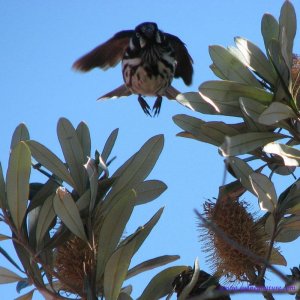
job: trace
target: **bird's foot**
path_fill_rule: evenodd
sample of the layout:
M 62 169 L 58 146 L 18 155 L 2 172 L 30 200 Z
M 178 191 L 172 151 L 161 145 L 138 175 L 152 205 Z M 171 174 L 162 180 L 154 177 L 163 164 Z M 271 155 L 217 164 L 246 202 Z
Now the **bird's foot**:
M 162 96 L 157 96 L 157 98 L 153 106 L 152 111 L 154 110 L 154 115 L 152 116 L 158 116 L 160 112 L 162 101 Z
M 150 107 L 143 97 L 140 95 L 139 94 L 138 99 L 139 103 L 143 110 L 146 115 L 151 116 L 150 109 Z

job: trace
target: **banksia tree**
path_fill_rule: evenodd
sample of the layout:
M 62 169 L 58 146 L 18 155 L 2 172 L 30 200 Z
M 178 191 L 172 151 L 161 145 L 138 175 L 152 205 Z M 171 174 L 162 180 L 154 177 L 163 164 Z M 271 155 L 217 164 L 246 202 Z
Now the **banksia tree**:
M 279 251 L 280 243 L 292 242 L 300 236 L 299 219 L 299 183 L 294 174 L 299 165 L 300 153 L 296 146 L 300 143 L 299 126 L 299 56 L 293 53 L 293 45 L 296 32 L 296 13 L 290 1 L 284 1 L 278 22 L 272 15 L 266 14 L 262 17 L 261 30 L 265 47 L 264 51 L 247 39 L 240 37 L 234 39 L 236 45 L 226 48 L 216 45 L 208 47 L 212 61 L 211 70 L 220 80 L 207 81 L 201 84 L 198 92 L 190 92 L 178 95 L 177 101 L 198 113 L 228 116 L 233 123 L 217 121 L 208 122 L 188 115 L 174 115 L 174 122 L 185 131 L 177 135 L 214 145 L 225 159 L 225 167 L 236 180 L 220 187 L 216 202 L 206 201 L 202 214 L 197 212 L 200 223 L 202 245 L 205 238 L 204 247 L 215 275 L 233 279 L 236 285 L 240 281 L 246 281 L 249 285 L 264 286 L 266 270 L 270 269 L 277 274 L 286 286 L 292 285 L 298 289 L 293 276 L 288 277 L 278 271 L 273 264 L 287 265 L 285 258 Z M 273 181 L 274 176 L 290 176 L 291 184 L 278 196 Z M 257 217 L 247 208 L 250 203 L 253 211 L 254 204 L 249 195 L 245 194 L 245 199 L 239 199 L 246 191 L 257 198 L 261 217 Z M 265 299 L 274 299 L 270 292 L 263 292 Z
M 36 141 L 30 139 L 28 130 L 23 123 L 18 126 L 13 135 L 9 162 L 5 180 L 1 169 L 0 178 L 1 221 L 8 225 L 12 233 L 12 237 L 1 235 L 1 240 L 11 239 L 22 266 L 18 265 L 4 249 L 0 248 L 2 253 L 12 264 L 16 270 L 13 271 L 0 267 L 0 283 L 18 282 L 17 291 L 34 284 L 34 289 L 19 299 L 31 299 L 35 289 L 39 290 L 46 299 L 66 299 L 71 296 L 76 296 L 82 299 L 94 299 L 105 297 L 105 299 L 130 299 L 131 287 L 122 286 L 125 280 L 142 272 L 178 259 L 178 256 L 164 256 L 153 258 L 129 269 L 131 260 L 158 221 L 163 211 L 161 207 L 151 219 L 131 234 L 126 232 L 125 228 L 135 206 L 144 204 L 155 199 L 166 189 L 166 185 L 158 180 L 145 180 L 154 166 L 162 150 L 164 140 L 162 135 L 155 136 L 149 140 L 110 177 L 108 167 L 111 161 L 109 157 L 117 137 L 118 130 L 114 130 L 107 140 L 101 153 L 95 150 L 95 155 L 91 159 L 91 143 L 89 129 L 85 123 L 80 123 L 76 129 L 67 119 L 61 118 L 58 123 L 57 131 L 65 162 L 43 145 Z M 32 171 L 39 172 L 47 179 L 45 183 L 30 182 L 30 175 Z

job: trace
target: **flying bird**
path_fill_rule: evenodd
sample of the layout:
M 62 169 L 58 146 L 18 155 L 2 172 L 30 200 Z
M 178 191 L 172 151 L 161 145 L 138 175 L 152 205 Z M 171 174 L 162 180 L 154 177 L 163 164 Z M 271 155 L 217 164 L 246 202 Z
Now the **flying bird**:
M 134 94 L 138 94 L 138 100 L 143 110 L 147 115 L 151 116 L 150 107 L 143 96 L 155 96 L 156 100 L 153 106 L 154 116 L 158 115 L 160 111 L 162 102 L 162 97 L 165 96 L 169 99 L 175 99 L 179 92 L 171 85 L 173 78 L 181 77 L 186 85 L 190 85 L 192 81 L 193 69 L 193 61 L 184 43 L 176 36 L 159 30 L 157 24 L 152 22 L 146 22 L 139 25 L 133 30 L 126 30 L 118 32 L 111 38 L 80 58 L 73 64 L 73 68 L 80 71 L 87 72 L 94 68 L 98 67 L 104 70 L 115 66 L 122 60 L 122 71 L 124 83 L 120 86 L 112 91 L 100 97 L 99 99 L 127 96 Z

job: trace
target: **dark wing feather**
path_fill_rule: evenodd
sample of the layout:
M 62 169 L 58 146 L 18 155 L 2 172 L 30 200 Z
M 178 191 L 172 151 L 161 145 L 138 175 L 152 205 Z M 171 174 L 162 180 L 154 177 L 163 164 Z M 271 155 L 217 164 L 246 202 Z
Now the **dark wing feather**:
M 193 65 L 193 60 L 184 44 L 178 37 L 171 34 L 165 33 L 165 35 L 172 46 L 175 52 L 175 59 L 177 60 L 177 64 L 175 72 L 175 78 L 181 77 L 186 85 L 190 85 L 192 82 L 193 68 L 192 63 Z
M 127 31 L 122 31 L 115 34 L 112 38 L 105 42 L 77 60 L 73 65 L 74 69 L 86 72 L 94 68 L 98 67 L 102 69 L 106 69 L 110 67 L 114 67 L 116 65 L 122 60 L 124 53 L 129 45 L 129 41 L 134 31 L 132 30 L 125 30 Z

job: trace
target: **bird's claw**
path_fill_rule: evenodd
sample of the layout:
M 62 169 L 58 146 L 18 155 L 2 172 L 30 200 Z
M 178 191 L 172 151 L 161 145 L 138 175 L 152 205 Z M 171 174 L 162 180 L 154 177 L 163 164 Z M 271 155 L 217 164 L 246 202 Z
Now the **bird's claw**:
M 143 97 L 140 95 L 139 94 L 138 99 L 139 103 L 143 110 L 146 115 L 151 116 L 150 109 L 150 107 Z
M 154 117 L 159 115 L 161 107 L 162 101 L 162 96 L 158 96 L 153 106 L 152 111 L 154 110 L 154 115 L 153 115 Z

